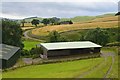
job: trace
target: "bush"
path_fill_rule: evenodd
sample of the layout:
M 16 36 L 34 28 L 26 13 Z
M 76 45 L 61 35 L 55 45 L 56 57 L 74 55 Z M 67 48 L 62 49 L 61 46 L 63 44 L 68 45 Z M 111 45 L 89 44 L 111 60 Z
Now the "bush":
M 39 55 L 43 53 L 43 52 L 42 48 L 38 47 L 34 48 L 33 48 L 30 50 L 29 51 L 24 49 L 22 51 L 21 49 L 21 53 L 20 51 L 22 57 L 30 57 L 35 58 L 39 57 Z
M 30 56 L 30 52 L 27 50 L 24 49 L 20 51 L 22 57 L 23 56 Z
M 33 48 L 30 50 L 30 54 L 31 54 L 33 58 L 35 58 L 39 57 L 39 55 L 43 53 L 43 51 L 41 47 L 35 47 L 37 48 Z

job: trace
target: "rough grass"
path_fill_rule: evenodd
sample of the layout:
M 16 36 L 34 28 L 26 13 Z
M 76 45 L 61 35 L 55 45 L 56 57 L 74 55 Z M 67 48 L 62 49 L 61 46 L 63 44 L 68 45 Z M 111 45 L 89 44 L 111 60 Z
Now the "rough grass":
M 76 77 L 75 78 L 80 76 L 81 74 L 86 72 L 90 70 L 91 69 L 93 69 L 90 73 L 84 76 L 84 78 L 103 78 L 110 66 L 112 61 L 112 57 L 107 57 L 105 62 L 104 59 L 105 58 L 100 57 L 102 58 L 95 58 L 82 60 L 67 62 L 57 63 L 51 64 L 35 65 L 25 67 L 16 69 L 11 71 L 5 72 L 3 72 L 3 78 L 29 78 L 27 77 L 32 78 L 72 78 Z M 117 65 L 118 67 L 118 61 L 117 62 L 116 60 L 118 60 L 117 56 L 119 55 L 115 55 L 115 61 L 115 63 L 113 65 L 112 70 L 111 70 L 109 75 L 106 76 L 109 78 L 117 78 L 118 76 L 118 70 Z M 109 52 L 111 52 L 111 51 L 115 53 L 115 54 L 119 54 L 117 52 L 117 48 L 102 48 L 102 51 Z M 94 66 L 99 65 L 101 66 L 96 67 Z M 110 53 L 106 53 L 108 54 Z
M 4 72 L 3 74 L 3 78 L 29 78 L 27 77 L 32 78 L 68 78 L 75 77 L 88 70 L 91 68 L 92 68 L 96 65 L 102 62 L 103 61 L 105 60 L 102 58 L 92 58 L 94 59 L 79 60 L 78 61 L 66 62 L 52 64 L 40 65 L 36 65 L 20 68 L 12 71 Z
M 104 76 L 108 70 L 111 64 L 112 60 L 112 58 L 111 57 L 107 58 L 107 61 L 106 61 L 101 65 L 98 67 L 93 71 L 86 76 L 83 77 L 90 78 L 91 78 L 92 75 L 92 78 L 104 78 Z M 115 78 L 115 77 L 114 76 L 114 78 Z
M 24 45 L 24 49 L 29 50 L 32 48 L 35 48 L 37 44 L 41 44 L 40 43 L 39 41 L 28 40 L 24 40 L 26 41 L 23 41 Z

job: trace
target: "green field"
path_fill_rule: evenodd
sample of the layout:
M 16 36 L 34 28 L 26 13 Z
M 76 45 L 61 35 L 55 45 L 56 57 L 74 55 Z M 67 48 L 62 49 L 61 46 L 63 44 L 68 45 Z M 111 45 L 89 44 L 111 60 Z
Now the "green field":
M 3 78 L 26 78 L 26 77 L 33 78 L 47 78 L 45 77 L 50 78 L 54 78 L 52 77 L 59 78 L 66 78 L 75 77 L 79 77 L 80 74 L 84 72 L 89 70 L 89 69 L 94 67 L 94 66 L 99 64 L 105 60 L 102 58 L 96 58 L 92 59 L 86 60 L 81 60 L 69 62 L 58 63 L 52 64 L 40 65 L 36 65 L 20 68 L 12 71 L 6 72 L 3 73 Z
M 24 45 L 24 49 L 29 50 L 32 48 L 37 47 L 35 46 L 41 42 L 37 41 L 29 40 L 24 40 L 26 41 L 23 41 Z
M 98 58 L 94 58 L 81 60 L 66 62 L 57 63 L 49 64 L 37 65 L 33 65 L 25 67 L 19 68 L 18 69 L 5 72 L 3 72 L 3 78 L 29 78 L 27 77 L 32 78 L 81 78 L 79 77 L 88 78 L 103 78 L 109 69 L 112 63 L 112 57 L 111 56 L 104 58 L 102 57 Z M 112 53 L 116 56 L 114 56 L 115 61 L 112 66 L 112 70 L 110 72 L 106 77 L 109 78 L 118 78 L 118 57 L 117 53 L 115 55 L 116 50 L 116 48 L 103 48 L 102 51 L 107 52 L 109 52 L 104 54 L 107 54 Z

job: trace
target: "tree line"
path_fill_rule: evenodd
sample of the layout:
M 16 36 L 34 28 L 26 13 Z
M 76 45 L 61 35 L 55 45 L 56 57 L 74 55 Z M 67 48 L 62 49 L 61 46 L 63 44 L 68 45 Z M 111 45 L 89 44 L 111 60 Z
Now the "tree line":
M 118 32 L 117 32 L 113 34 L 112 31 L 120 31 L 118 29 L 116 30 L 110 29 L 112 30 L 102 29 L 98 27 L 98 28 L 93 29 L 86 31 L 83 32 L 85 33 L 80 33 L 80 35 L 79 40 L 75 40 L 73 36 L 73 39 L 71 40 L 66 36 L 61 35 L 61 34 L 56 31 L 53 31 L 49 33 L 48 37 L 48 41 L 46 42 L 63 42 L 78 41 L 91 41 L 100 45 L 105 46 L 109 43 L 112 42 L 120 42 L 120 36 Z M 114 41 L 111 41 L 111 38 L 114 38 Z M 114 37 L 111 35 L 116 35 Z
M 33 19 L 31 22 L 31 24 L 36 26 L 36 28 L 38 24 L 41 23 L 43 23 L 46 27 L 48 24 L 55 25 L 68 24 L 73 24 L 73 22 L 71 20 L 67 21 L 60 21 L 60 18 L 54 17 L 52 18 L 45 18 L 41 21 L 37 19 Z M 22 23 L 22 27 L 24 27 L 25 19 L 24 19 L 20 22 Z

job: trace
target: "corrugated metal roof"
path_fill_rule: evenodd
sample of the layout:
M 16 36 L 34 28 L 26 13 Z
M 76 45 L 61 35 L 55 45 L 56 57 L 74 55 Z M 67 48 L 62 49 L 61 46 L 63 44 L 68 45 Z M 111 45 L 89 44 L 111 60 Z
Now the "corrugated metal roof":
M 103 47 L 101 46 L 89 41 L 82 41 L 80 42 L 64 42 L 50 43 L 42 43 L 38 46 L 42 46 L 41 45 L 47 49 L 48 50 L 52 50 L 65 49 L 69 49 L 82 48 L 90 48 L 99 47 Z
M 13 56 L 20 48 L 18 47 L 8 45 L 4 44 L 0 44 L 0 59 L 6 59 L 7 60 Z

